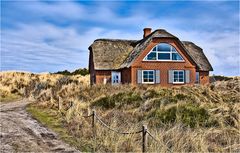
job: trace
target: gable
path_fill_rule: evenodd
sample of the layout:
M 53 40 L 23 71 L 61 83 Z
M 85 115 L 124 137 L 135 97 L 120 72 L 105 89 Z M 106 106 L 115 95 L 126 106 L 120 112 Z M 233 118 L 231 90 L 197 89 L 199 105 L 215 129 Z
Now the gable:
M 177 64 L 179 66 L 183 66 L 183 65 L 187 67 L 196 67 L 196 65 L 195 63 L 187 53 L 178 42 L 178 41 L 174 39 L 164 38 L 158 38 L 156 39 L 155 39 L 151 42 L 148 45 L 139 55 L 132 63 L 131 66 L 135 67 L 148 65 L 147 67 L 151 68 L 154 64 L 154 68 L 156 66 L 165 66 L 170 64 L 172 68 L 173 67 Z M 146 56 L 149 55 L 154 48 L 160 44 L 167 44 L 176 50 L 175 52 L 173 51 L 172 53 L 178 53 L 182 58 L 182 60 L 145 60 Z M 165 50 L 164 53 L 166 53 Z M 167 52 L 170 53 L 172 52 Z M 160 65 L 158 64 L 161 63 Z

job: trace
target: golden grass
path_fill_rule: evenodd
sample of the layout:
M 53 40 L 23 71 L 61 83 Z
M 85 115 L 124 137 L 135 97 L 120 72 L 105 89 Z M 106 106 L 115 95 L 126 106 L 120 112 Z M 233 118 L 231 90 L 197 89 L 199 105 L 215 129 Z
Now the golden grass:
M 84 118 L 81 116 L 90 114 L 92 109 L 95 108 L 98 114 L 108 125 L 121 131 L 130 131 L 139 129 L 143 124 L 147 124 L 151 133 L 157 137 L 160 143 L 155 143 L 149 136 L 148 151 L 153 152 L 165 152 L 169 151 L 176 152 L 238 152 L 240 149 L 239 131 L 240 125 L 240 102 L 239 76 L 230 80 L 216 82 L 207 86 L 195 86 L 175 88 L 167 88 L 143 86 L 135 87 L 130 85 L 112 86 L 111 85 L 89 86 L 89 76 L 69 76 L 46 74 L 37 74 L 14 72 L 0 72 L 0 85 L 6 93 L 15 93 L 36 101 L 36 104 L 32 108 L 32 113 L 39 112 L 36 117 L 40 116 L 40 121 L 45 122 L 43 118 L 53 117 L 60 126 L 69 136 L 67 138 L 70 143 L 82 151 L 92 151 L 94 145 L 97 152 L 141 152 L 141 135 L 119 135 L 104 128 L 97 122 L 97 133 L 96 142 L 92 139 L 91 118 Z M 46 124 L 56 124 L 53 122 L 46 122 Z

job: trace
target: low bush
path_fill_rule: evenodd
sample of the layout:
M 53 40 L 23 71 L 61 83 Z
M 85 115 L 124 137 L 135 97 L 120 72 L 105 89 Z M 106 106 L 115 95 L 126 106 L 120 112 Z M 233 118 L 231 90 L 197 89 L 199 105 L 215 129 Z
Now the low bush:
M 180 104 L 179 106 L 175 105 L 167 109 L 157 109 L 150 114 L 149 117 L 154 119 L 153 123 L 155 122 L 158 126 L 163 123 L 164 124 L 166 124 L 178 122 L 183 123 L 183 124 L 192 128 L 199 126 L 204 127 L 217 126 L 218 124 L 215 120 L 211 119 L 206 109 L 202 108 L 197 105 L 189 104 Z
M 97 100 L 92 103 L 92 106 L 96 106 L 101 107 L 105 109 L 109 109 L 117 107 L 118 108 L 122 108 L 124 106 L 129 105 L 127 106 L 139 107 L 142 101 L 142 98 L 139 93 L 131 92 L 122 92 L 108 96 L 103 97 Z

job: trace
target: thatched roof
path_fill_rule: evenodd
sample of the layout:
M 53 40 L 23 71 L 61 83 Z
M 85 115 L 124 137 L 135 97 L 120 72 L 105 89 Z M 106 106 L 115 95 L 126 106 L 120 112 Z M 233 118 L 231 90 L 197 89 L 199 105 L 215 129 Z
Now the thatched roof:
M 126 59 L 129 54 L 133 49 L 135 46 L 137 41 L 135 40 L 129 40 L 109 39 L 98 39 L 94 41 L 94 42 L 89 48 L 90 52 L 91 50 L 93 55 L 94 68 L 97 70 L 102 70 L 119 69 L 124 60 Z
M 154 38 L 169 38 L 177 40 L 180 43 L 187 53 L 192 60 L 197 66 L 199 70 L 206 71 L 213 71 L 212 67 L 203 52 L 201 48 L 190 42 L 181 42 L 178 38 L 173 35 L 162 29 L 157 29 L 159 30 L 156 30 L 146 37 L 138 41 L 136 40 L 130 40 L 108 39 L 98 39 L 94 41 L 94 43 L 88 48 L 92 51 L 93 57 L 94 66 L 96 70 L 108 70 L 119 69 L 127 67 L 130 67 L 131 65 L 134 61 L 148 45 L 152 40 Z
M 195 62 L 197 65 L 199 69 L 199 70 L 206 71 L 213 71 L 213 69 L 210 63 L 207 58 L 203 52 L 202 48 L 201 48 L 193 43 L 194 42 L 186 41 L 182 41 L 182 43 L 188 52 L 188 53 Z

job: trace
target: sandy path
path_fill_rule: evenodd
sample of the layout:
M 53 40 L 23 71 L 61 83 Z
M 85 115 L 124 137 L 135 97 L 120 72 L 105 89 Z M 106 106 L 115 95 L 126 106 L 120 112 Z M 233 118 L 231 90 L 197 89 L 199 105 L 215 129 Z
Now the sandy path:
M 25 99 L 21 101 L 8 103 L 6 104 L 0 104 L 0 152 L 57 152 L 80 152 L 73 148 L 58 139 L 56 133 L 46 128 L 39 123 L 30 116 L 25 110 L 25 108 L 28 103 Z

